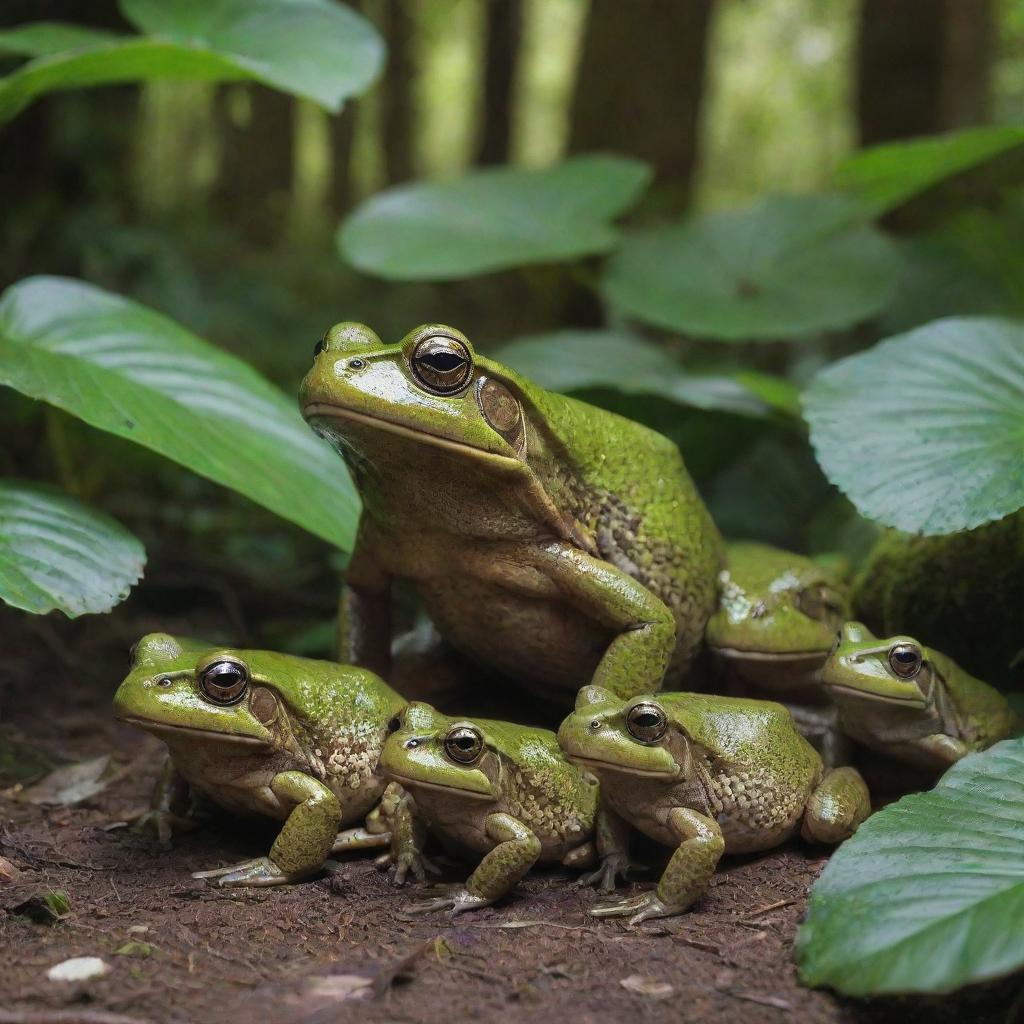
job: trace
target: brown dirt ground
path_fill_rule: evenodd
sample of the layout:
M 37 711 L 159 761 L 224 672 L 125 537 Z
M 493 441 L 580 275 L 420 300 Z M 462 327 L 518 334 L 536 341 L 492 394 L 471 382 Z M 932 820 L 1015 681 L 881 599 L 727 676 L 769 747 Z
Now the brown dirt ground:
M 25 619 L 0 610 L 0 636 L 6 636 L 0 738 L 25 740 L 58 757 L 76 759 L 111 752 L 125 771 L 105 791 L 81 806 L 41 808 L 18 801 L 14 788 L 0 794 L 0 853 L 17 869 L 14 881 L 0 882 L 0 1024 L 130 1024 L 134 1022 L 294 1022 L 487 1020 L 593 1022 L 604 1020 L 896 1024 L 1011 1021 L 1019 978 L 939 1001 L 899 1000 L 854 1003 L 798 986 L 791 948 L 809 886 L 826 861 L 798 844 L 767 856 L 730 860 L 707 895 L 689 915 L 632 929 L 620 922 L 594 921 L 585 913 L 596 895 L 569 887 L 569 874 L 551 871 L 531 877 L 502 905 L 452 919 L 445 915 L 410 917 L 403 912 L 410 892 L 394 889 L 369 860 L 347 860 L 322 879 L 276 890 L 218 890 L 188 877 L 191 871 L 266 852 L 273 833 L 226 819 L 176 841 L 169 853 L 117 826 L 144 807 L 161 758 L 160 743 L 110 719 L 108 704 L 128 642 L 155 624 L 134 616 L 113 637 L 89 623 Z M 37 924 L 12 909 L 34 892 L 66 889 L 73 911 L 56 924 Z M 47 981 L 46 970 L 67 957 L 99 955 L 113 967 L 105 977 L 79 984 Z M 153 946 L 145 959 L 114 954 L 129 940 Z

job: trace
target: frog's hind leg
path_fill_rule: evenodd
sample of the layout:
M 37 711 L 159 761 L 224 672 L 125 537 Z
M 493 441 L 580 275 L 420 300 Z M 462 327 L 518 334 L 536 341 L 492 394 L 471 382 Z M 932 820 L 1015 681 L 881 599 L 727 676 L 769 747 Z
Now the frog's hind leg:
M 811 793 L 805 809 L 801 831 L 803 837 L 806 841 L 829 844 L 837 844 L 850 837 L 871 812 L 871 803 L 868 788 L 860 774 L 853 767 L 841 767 L 829 771 L 815 790 Z

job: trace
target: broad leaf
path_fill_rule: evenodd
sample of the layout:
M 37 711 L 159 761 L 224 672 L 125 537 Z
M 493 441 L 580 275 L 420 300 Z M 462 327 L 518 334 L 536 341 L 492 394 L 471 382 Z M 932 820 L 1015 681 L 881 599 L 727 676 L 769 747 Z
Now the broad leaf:
M 795 412 L 795 396 L 788 382 L 758 374 L 728 375 L 689 374 L 661 348 L 632 334 L 608 330 L 580 331 L 567 330 L 516 340 L 495 353 L 495 357 L 550 390 L 569 391 L 601 387 L 613 388 L 631 394 L 657 395 L 685 405 L 755 416 L 767 415 L 773 407 Z
M 206 343 L 159 313 L 84 283 L 60 278 L 36 277 L 10 287 L 0 300 L 0 383 L 57 406 L 102 429 L 144 445 L 210 479 L 231 488 L 344 549 L 351 545 L 358 502 L 341 460 L 307 428 L 291 400 L 242 361 Z
M 837 172 L 836 185 L 854 196 L 868 215 L 879 215 L 900 205 L 930 187 L 1017 147 L 1024 147 L 1024 128 L 1009 126 L 986 126 L 950 134 L 876 146 L 855 154 L 842 164 Z
M 141 543 L 113 519 L 56 490 L 22 482 L 5 480 L 0 481 L 0 598 L 9 605 L 38 614 L 58 610 L 70 617 L 107 611 L 125 598 L 132 586 L 141 578 L 146 556 Z
M 650 167 L 638 161 L 614 156 L 582 156 L 545 170 L 524 170 L 510 167 L 477 171 L 448 183 L 420 183 L 393 188 L 371 198 L 352 214 L 339 230 L 338 243 L 344 258 L 366 273 L 393 279 L 451 280 L 518 266 L 572 259 L 610 249 L 618 237 L 610 222 L 636 200 L 651 177 Z
M 790 338 L 822 330 L 846 327 L 878 313 L 891 297 L 899 263 L 893 246 L 874 227 L 850 221 L 854 211 L 849 202 L 834 196 L 776 196 L 743 211 L 719 212 L 693 217 L 677 225 L 630 234 L 609 262 L 601 290 L 613 307 L 641 321 L 691 335 L 720 340 L 745 340 Z
M 806 922 L 798 933 L 797 948 L 803 982 L 813 986 L 829 986 L 846 995 L 947 992 L 968 984 L 995 978 L 1024 967 L 1024 761 L 1024 739 L 1007 741 L 957 762 L 932 792 L 910 795 L 872 816 L 833 856 L 811 891 Z
M 28 24 L 0 34 L 0 50 L 35 58 L 0 81 L 0 122 L 11 118 L 38 96 L 50 91 L 129 81 L 175 78 L 214 80 L 253 79 L 337 111 L 348 97 L 363 92 L 377 75 L 383 61 L 383 44 L 373 27 L 357 13 L 330 0 L 120 0 L 124 15 L 145 34 L 125 37 L 57 23 Z
M 817 457 L 829 479 L 849 497 L 864 516 L 912 533 L 939 534 L 969 529 L 1004 516 L 1024 505 L 1024 324 L 993 318 L 945 318 L 881 343 L 870 350 L 841 360 L 817 375 L 803 399 Z

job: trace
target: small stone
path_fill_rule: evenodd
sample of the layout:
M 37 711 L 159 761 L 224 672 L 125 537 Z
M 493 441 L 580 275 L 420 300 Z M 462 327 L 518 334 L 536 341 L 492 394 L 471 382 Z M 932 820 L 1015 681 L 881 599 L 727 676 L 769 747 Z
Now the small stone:
M 47 978 L 52 981 L 65 982 L 79 982 L 103 976 L 111 970 L 110 966 L 99 957 L 91 956 L 69 958 L 47 970 Z

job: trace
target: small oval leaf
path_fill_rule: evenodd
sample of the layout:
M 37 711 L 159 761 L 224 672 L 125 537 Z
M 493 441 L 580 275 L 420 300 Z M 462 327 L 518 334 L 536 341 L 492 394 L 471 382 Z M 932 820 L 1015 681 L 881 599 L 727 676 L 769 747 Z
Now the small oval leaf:
M 995 978 L 1024 966 L 1024 739 L 1014 739 L 965 758 L 951 768 L 932 792 L 907 796 L 870 817 L 853 836 L 836 851 L 811 891 L 806 920 L 797 937 L 797 950 L 802 980 L 812 986 L 827 986 L 851 996 L 947 992 L 967 984 Z
M 818 374 L 804 396 L 804 407 L 817 457 L 828 478 L 842 490 L 865 516 L 911 533 L 940 534 L 970 529 L 1009 514 L 1024 505 L 1024 325 L 1006 319 L 980 318 L 945 318 L 883 342 L 868 351 L 843 359 Z
M 107 612 L 127 596 L 132 586 L 141 578 L 146 558 L 142 544 L 115 520 L 56 490 L 28 483 L 6 480 L 0 482 L 0 598 L 9 605 L 41 615 L 57 609 L 73 619 L 81 614 Z
M 617 236 L 610 222 L 633 203 L 651 178 L 650 167 L 639 161 L 613 156 L 580 156 L 543 171 L 506 167 L 473 172 L 453 182 L 413 184 L 390 189 L 371 198 L 353 213 L 339 229 L 338 244 L 344 258 L 367 273 L 390 279 L 451 280 L 518 266 L 572 259 L 610 249 Z

